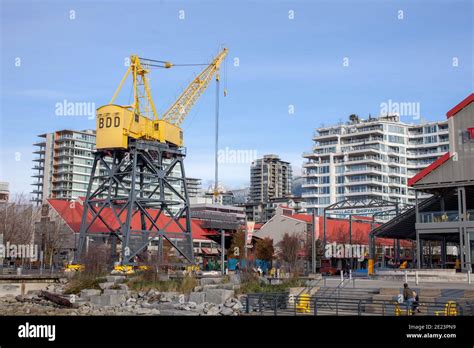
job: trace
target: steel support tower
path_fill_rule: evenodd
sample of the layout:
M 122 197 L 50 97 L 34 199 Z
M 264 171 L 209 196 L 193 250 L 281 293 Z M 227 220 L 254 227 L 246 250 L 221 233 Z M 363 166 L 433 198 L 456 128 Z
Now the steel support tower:
M 194 262 L 189 202 L 183 162 L 185 155 L 184 149 L 155 141 L 131 140 L 129 149 L 98 150 L 95 154 L 91 175 L 85 199 L 76 258 L 77 263 L 82 260 L 86 252 L 86 240 L 93 228 L 98 226 L 110 236 L 113 257 L 120 255 L 119 260 L 121 265 L 134 265 L 138 262 L 147 260 L 147 248 L 153 240 L 159 242 L 159 260 L 163 263 L 163 241 L 167 240 L 186 264 Z M 117 243 L 121 243 L 121 253 L 117 253 Z

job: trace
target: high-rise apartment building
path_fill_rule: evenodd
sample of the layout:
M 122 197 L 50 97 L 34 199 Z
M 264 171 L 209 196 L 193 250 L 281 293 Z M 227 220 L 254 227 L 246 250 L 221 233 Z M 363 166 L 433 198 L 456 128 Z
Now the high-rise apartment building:
M 68 199 L 72 199 L 86 195 L 90 175 L 92 170 L 93 158 L 92 152 L 95 147 L 95 132 L 91 130 L 78 131 L 68 130 L 62 130 L 57 132 L 42 134 L 38 136 L 43 139 L 33 145 L 37 148 L 33 153 L 37 155 L 33 160 L 35 164 L 32 169 L 36 172 L 33 176 L 35 178 L 32 201 L 40 204 L 49 198 Z
M 187 188 L 189 198 L 196 197 L 202 194 L 202 183 L 201 179 L 193 178 L 186 178 Z
M 251 177 L 250 192 L 249 197 L 251 202 L 267 202 L 271 199 L 285 197 L 291 194 L 292 170 L 290 163 L 283 161 L 276 155 L 271 154 L 263 157 L 252 162 L 250 171 Z
M 303 195 L 308 212 L 315 209 L 318 214 L 322 214 L 324 208 L 331 204 L 347 199 L 361 199 L 380 198 L 386 200 L 409 204 L 415 204 L 414 191 L 407 187 L 407 179 L 412 177 L 449 150 L 449 142 L 448 125 L 446 121 L 424 123 L 415 125 L 401 122 L 399 116 L 381 116 L 377 118 L 362 119 L 352 114 L 348 123 L 318 128 L 313 136 L 314 146 L 311 153 L 302 154 L 307 161 L 303 166 L 304 174 Z

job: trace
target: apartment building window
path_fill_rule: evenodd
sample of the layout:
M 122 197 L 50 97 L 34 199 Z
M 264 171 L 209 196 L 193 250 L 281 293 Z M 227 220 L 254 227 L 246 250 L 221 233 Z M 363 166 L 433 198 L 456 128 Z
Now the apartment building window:
M 344 176 L 337 176 L 337 180 L 336 178 L 338 184 L 343 184 L 344 182 Z
M 435 133 L 437 130 L 437 126 L 435 125 L 431 125 L 429 126 L 425 126 L 424 129 L 424 133 Z
M 320 194 L 329 194 L 330 192 L 330 188 L 326 186 L 325 187 L 321 187 L 320 190 Z
M 336 169 L 336 173 L 344 173 L 345 168 L 344 168 L 343 164 L 342 166 L 337 166 Z
M 405 133 L 404 128 L 399 126 L 389 125 L 388 128 L 388 132 L 393 133 L 403 134 Z
M 388 139 L 390 143 L 404 144 L 404 138 L 400 136 L 389 135 Z
M 323 174 L 324 173 L 329 173 L 329 166 L 323 166 L 319 168 L 319 172 Z
M 326 205 L 330 204 L 330 198 L 328 197 L 320 197 L 319 200 L 319 204 L 322 205 Z
M 344 187 L 337 187 L 337 194 L 344 194 L 345 192 Z
M 425 144 L 434 143 L 438 142 L 437 141 L 437 136 L 435 135 L 431 136 L 429 136 L 425 137 Z
M 329 184 L 330 182 L 330 178 L 329 176 L 325 176 L 320 178 L 320 183 L 323 184 Z
M 349 171 L 358 171 L 365 170 L 367 169 L 367 165 L 363 164 L 359 164 L 361 165 L 354 165 L 350 167 Z

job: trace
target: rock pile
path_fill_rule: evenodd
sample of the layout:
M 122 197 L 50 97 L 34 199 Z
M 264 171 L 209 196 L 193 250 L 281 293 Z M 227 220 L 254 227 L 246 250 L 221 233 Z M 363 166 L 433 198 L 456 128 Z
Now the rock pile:
M 77 295 L 64 295 L 64 284 L 51 284 L 47 290 L 68 300 L 73 304 L 72 308 L 65 308 L 54 303 L 43 297 L 40 292 L 32 291 L 23 296 L 8 296 L 0 298 L 0 306 L 4 315 L 148 315 L 181 315 L 232 316 L 239 315 L 243 309 L 242 303 L 234 297 L 235 283 L 222 284 L 222 279 L 201 279 L 201 285 L 197 287 L 189 294 L 183 294 L 176 292 L 161 292 L 156 290 L 142 291 L 131 291 L 125 283 L 126 277 L 114 275 L 107 277 L 105 282 L 99 284 L 100 289 L 84 289 Z

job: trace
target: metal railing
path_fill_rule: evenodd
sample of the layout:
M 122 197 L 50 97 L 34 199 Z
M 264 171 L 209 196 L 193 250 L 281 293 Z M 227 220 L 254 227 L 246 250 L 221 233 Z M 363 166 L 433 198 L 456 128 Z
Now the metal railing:
M 395 300 L 380 300 L 359 298 L 333 297 L 326 297 L 319 295 L 310 296 L 306 295 L 291 295 L 288 293 L 258 293 L 256 294 L 248 294 L 243 302 L 245 306 L 245 313 L 249 315 L 270 315 L 275 316 L 284 315 L 322 315 L 337 316 L 341 315 L 360 316 L 410 316 L 414 315 L 433 316 L 472 316 L 474 313 L 474 301 L 464 301 L 462 305 L 456 301 L 421 301 L 418 307 L 422 311 L 419 313 L 413 309 L 409 303 L 399 303 Z M 362 294 L 364 290 L 358 292 Z

